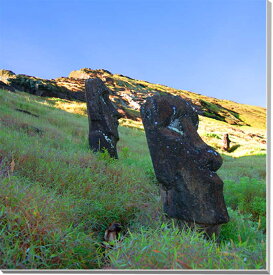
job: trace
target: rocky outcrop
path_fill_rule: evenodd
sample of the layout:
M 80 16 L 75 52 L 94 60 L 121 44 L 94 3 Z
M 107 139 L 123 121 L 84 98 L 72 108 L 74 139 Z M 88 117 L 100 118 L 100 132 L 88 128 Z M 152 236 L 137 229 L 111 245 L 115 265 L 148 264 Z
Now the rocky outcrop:
M 117 150 L 116 145 L 119 139 L 118 129 L 118 120 L 121 116 L 120 115 L 113 104 L 109 98 L 110 91 L 99 78 L 86 80 L 85 89 L 86 95 L 88 116 L 89 122 L 89 143 L 91 150 L 96 151 L 94 152 L 107 150 L 112 158 L 118 158 Z
M 84 79 L 72 78 L 64 77 L 60 77 L 55 79 L 54 80 L 58 86 L 63 87 L 73 92 L 84 92 L 85 81 Z
M 182 99 L 181 97 L 169 95 L 156 95 L 147 99 L 146 103 L 141 106 L 141 114 L 143 123 L 156 177 L 160 184 L 164 210 L 169 217 L 178 219 L 188 224 L 199 224 L 210 235 L 218 232 L 219 225 L 228 222 L 229 219 L 223 195 L 223 183 L 216 173 L 222 164 L 222 158 L 214 149 L 206 144 L 200 137 L 197 132 L 198 126 L 198 116 L 188 101 Z
M 0 81 L 0 89 L 7 90 L 14 92 L 15 92 L 15 89 L 9 85 L 8 85 L 2 81 Z
M 89 68 L 84 68 L 82 69 L 73 71 L 69 74 L 69 78 L 87 79 L 92 78 L 97 78 L 97 77 L 106 79 L 107 76 L 112 75 L 109 71 L 101 69 L 95 70 L 93 70 Z M 109 82 L 109 79 L 108 80 Z
M 113 74 L 106 70 L 98 69 L 100 70 L 93 70 L 89 68 L 85 68 L 76 71 L 72 71 L 69 75 L 71 81 L 75 79 L 82 80 L 90 78 L 100 78 L 105 84 L 109 88 L 113 91 L 113 95 L 111 99 L 113 101 L 117 104 L 118 108 L 122 109 L 124 117 L 136 120 L 140 120 L 140 104 L 148 97 L 158 94 L 167 94 L 169 93 L 180 96 L 190 102 L 190 103 L 200 115 L 226 122 L 235 125 L 248 125 L 240 117 L 236 110 L 232 110 L 225 107 L 220 104 L 218 104 L 216 99 L 206 100 L 210 98 L 201 95 L 182 90 L 173 89 L 163 85 L 153 84 L 146 81 L 140 81 L 123 75 Z M 131 111 L 138 111 L 134 112 Z
M 9 84 L 8 79 L 16 77 L 16 74 L 13 72 L 9 70 L 7 70 L 1 69 L 0 72 L 0 81 L 4 82 L 5 84 Z
M 32 94 L 39 96 L 54 97 L 71 100 L 76 100 L 85 101 L 85 94 L 83 90 L 76 92 L 69 89 L 63 85 L 58 85 L 58 81 L 52 80 L 43 79 L 27 75 L 21 74 L 17 75 L 10 71 L 4 70 L 0 70 L 0 76 L 3 82 L 14 91 L 15 90 L 23 91 Z
M 30 93 L 38 96 L 55 97 L 66 99 L 72 99 L 71 95 L 70 97 L 71 92 L 68 90 L 64 88 L 60 87 L 58 87 L 54 81 L 48 80 L 43 79 L 30 76 L 21 74 L 17 75 L 13 78 L 9 79 L 9 82 L 11 86 L 18 90 Z

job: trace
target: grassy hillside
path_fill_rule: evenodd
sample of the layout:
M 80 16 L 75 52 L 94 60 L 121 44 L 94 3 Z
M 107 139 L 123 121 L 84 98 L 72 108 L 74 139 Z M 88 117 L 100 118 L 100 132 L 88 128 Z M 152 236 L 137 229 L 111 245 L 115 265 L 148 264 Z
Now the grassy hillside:
M 221 153 L 231 156 L 236 157 L 257 154 L 265 154 L 266 150 L 266 130 L 264 129 L 247 126 L 231 125 L 225 122 L 203 116 L 199 116 L 200 123 L 198 131 L 203 140 L 215 148 Z M 82 102 L 55 98 L 47 98 L 47 104 L 63 110 L 67 112 L 85 116 L 87 115 L 86 103 Z M 121 118 L 119 121 L 121 126 L 135 128 L 144 131 L 143 122 L 125 118 Z M 222 141 L 225 133 L 228 133 L 231 141 L 231 150 L 228 152 L 223 151 L 222 148 L 223 143 Z
M 6 70 L 0 70 L 0 80 L 18 90 L 27 92 L 32 94 L 41 95 L 49 97 L 56 97 L 64 99 L 85 101 L 84 87 L 85 83 L 85 79 L 99 77 L 113 93 L 110 96 L 111 100 L 115 103 L 119 111 L 124 118 L 130 119 L 136 121 L 141 121 L 139 111 L 141 103 L 148 97 L 158 93 L 160 94 L 169 93 L 180 96 L 190 101 L 195 108 L 202 117 L 206 117 L 225 122 L 231 125 L 249 126 L 261 129 L 265 129 L 266 123 L 266 109 L 259 107 L 242 104 L 226 100 L 222 100 L 210 97 L 184 90 L 175 89 L 164 85 L 151 83 L 146 81 L 133 79 L 127 76 L 112 73 L 104 69 L 95 70 L 84 68 L 70 73 L 68 77 L 61 77 L 54 79 L 48 80 L 22 74 L 17 75 L 10 71 Z
M 20 92 L 15 93 L 0 90 L 0 217 L 0 269 L 109 269 L 266 269 L 265 153 L 265 146 L 258 137 L 253 136 L 247 139 L 248 130 L 257 135 L 264 135 L 264 130 L 247 126 L 239 127 L 209 118 L 201 117 L 200 134 L 220 152 L 221 134 L 226 131 L 226 127 L 234 128 L 232 139 L 237 149 L 223 156 L 224 162 L 218 173 L 225 183 L 224 191 L 231 221 L 222 227 L 219 244 L 204 239 L 201 234 L 187 229 L 179 230 L 172 221 L 165 218 L 162 212 L 158 187 L 153 171 L 144 133 L 139 122 L 124 119 L 119 128 L 120 140 L 118 144 L 119 160 L 111 160 L 106 153 L 93 153 L 89 150 L 87 138 L 88 128 L 85 103 L 74 102 L 53 98 L 43 98 Z M 113 220 L 122 223 L 122 238 L 113 244 L 114 248 L 105 250 L 102 245 L 104 231 Z M 238 158 L 233 156 L 248 155 Z
M 112 76 L 114 84 L 106 82 L 110 89 L 114 90 L 118 95 L 123 96 L 124 93 L 127 94 L 128 101 L 136 101 L 140 103 L 148 96 L 150 96 L 156 93 L 169 93 L 180 96 L 192 102 L 192 103 L 198 111 L 200 115 L 229 123 L 229 124 L 251 126 L 259 128 L 265 128 L 265 122 L 266 112 L 265 108 L 241 104 L 227 100 L 222 100 L 205 96 L 203 95 L 184 90 L 179 90 L 163 85 L 150 83 L 146 81 L 132 79 L 126 76 L 113 74 Z M 90 74 L 94 70 L 85 69 L 81 69 L 86 71 Z M 133 105 L 134 109 L 137 110 L 139 109 Z M 105 81 L 107 77 L 105 76 Z

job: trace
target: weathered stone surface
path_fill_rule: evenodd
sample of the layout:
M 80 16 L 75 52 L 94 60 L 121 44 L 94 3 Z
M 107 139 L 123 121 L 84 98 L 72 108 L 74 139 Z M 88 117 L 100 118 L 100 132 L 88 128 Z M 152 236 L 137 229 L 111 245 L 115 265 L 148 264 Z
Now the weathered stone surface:
M 89 122 L 89 145 L 93 151 L 102 151 L 105 149 L 109 152 L 110 156 L 114 158 L 118 158 L 116 147 L 116 145 L 119 139 L 118 130 L 118 120 L 121 116 L 118 112 L 113 104 L 109 98 L 110 91 L 104 84 L 100 78 L 86 80 L 85 85 L 86 99 L 87 103 L 87 107 Z
M 169 217 L 178 219 L 191 224 L 196 223 L 200 225 L 207 231 L 209 235 L 218 231 L 218 225 L 228 222 L 229 219 L 223 195 L 223 183 L 216 173 L 222 164 L 222 158 L 214 149 L 206 144 L 197 133 L 198 125 L 198 115 L 193 109 L 189 102 L 177 96 L 167 95 L 156 95 L 147 99 L 146 103 L 141 106 L 141 114 L 146 134 L 148 144 L 156 176 L 161 186 L 161 192 L 165 211 Z

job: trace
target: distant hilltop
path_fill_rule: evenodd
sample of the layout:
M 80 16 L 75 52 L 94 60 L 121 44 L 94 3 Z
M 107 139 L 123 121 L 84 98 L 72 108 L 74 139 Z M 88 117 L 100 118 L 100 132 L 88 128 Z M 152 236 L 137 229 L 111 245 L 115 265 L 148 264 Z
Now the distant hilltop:
M 196 110 L 199 115 L 222 121 L 232 125 L 249 126 L 264 129 L 266 126 L 266 108 L 242 104 L 227 100 L 222 100 L 210 97 L 184 90 L 175 89 L 164 85 L 150 83 L 146 81 L 138 80 L 119 74 L 115 74 L 103 69 L 98 69 L 94 70 L 89 68 L 83 68 L 83 69 L 72 71 L 68 77 L 61 77 L 49 80 L 23 74 L 16 74 L 9 70 L 0 69 L 0 89 L 8 89 L 22 91 L 40 96 L 61 98 L 63 99 L 85 101 L 85 95 L 84 90 L 85 80 L 89 78 L 100 78 L 112 92 L 110 97 L 123 117 L 135 120 L 140 120 L 140 115 L 139 111 L 141 103 L 148 97 L 158 93 L 161 94 L 168 93 L 179 96 L 188 100 Z

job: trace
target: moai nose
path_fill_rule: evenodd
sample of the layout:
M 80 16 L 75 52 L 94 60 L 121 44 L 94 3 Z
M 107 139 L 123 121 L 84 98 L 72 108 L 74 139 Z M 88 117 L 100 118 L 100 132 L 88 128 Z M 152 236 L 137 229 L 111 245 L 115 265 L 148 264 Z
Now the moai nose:
M 209 170 L 214 172 L 218 170 L 221 166 L 223 162 L 221 155 L 217 152 L 210 146 L 204 143 L 205 145 L 202 149 L 201 156 L 202 154 L 202 164 L 203 166 L 208 168 Z
M 200 166 L 210 170 L 214 172 L 218 170 L 221 166 L 223 162 L 221 155 L 217 152 L 210 146 L 205 143 L 196 131 L 192 131 L 190 137 L 192 142 L 191 145 L 193 149 L 194 152 L 197 152 L 197 156 L 198 162 Z

